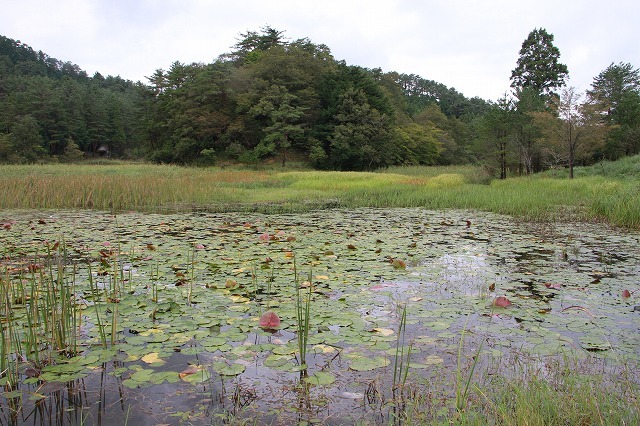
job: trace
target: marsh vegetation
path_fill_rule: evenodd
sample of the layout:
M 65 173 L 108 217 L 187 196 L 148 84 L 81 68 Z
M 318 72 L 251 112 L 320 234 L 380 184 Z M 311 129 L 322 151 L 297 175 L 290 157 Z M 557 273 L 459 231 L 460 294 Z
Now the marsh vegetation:
M 104 424 L 122 418 L 132 424 L 151 420 L 179 424 L 289 424 L 299 422 L 327 424 L 522 423 L 634 423 L 638 421 L 638 277 L 640 261 L 634 207 L 628 196 L 638 184 L 621 173 L 636 166 L 604 164 L 599 169 L 581 170 L 573 181 L 544 176 L 489 184 L 471 183 L 477 169 L 400 168 L 383 173 L 202 169 L 120 164 L 69 169 L 63 166 L 6 166 L 3 170 L 4 197 L 1 232 L 2 393 L 0 403 L 3 422 L 13 424 L 67 423 Z M 608 200 L 626 201 L 625 228 L 612 226 L 619 216 L 606 216 L 613 206 L 593 196 L 609 188 Z M 267 311 L 277 316 L 276 326 L 260 326 Z M 31 192 L 20 198 L 17 186 Z

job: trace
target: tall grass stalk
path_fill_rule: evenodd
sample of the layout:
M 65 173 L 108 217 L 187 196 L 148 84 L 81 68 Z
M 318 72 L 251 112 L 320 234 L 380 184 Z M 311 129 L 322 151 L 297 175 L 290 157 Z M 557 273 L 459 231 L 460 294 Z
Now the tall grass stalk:
M 485 340 L 483 339 L 474 355 L 472 364 L 466 374 L 466 377 L 463 377 L 462 370 L 462 364 L 464 345 L 464 339 L 466 332 L 466 323 L 462 331 L 459 342 L 457 356 L 456 380 L 455 405 L 458 412 L 462 413 L 465 409 L 467 405 L 467 399 L 469 394 L 469 390 L 472 378 L 479 360 L 482 349 Z
M 413 342 L 411 342 L 405 352 L 406 319 L 407 307 L 406 303 L 403 303 L 401 317 L 397 333 L 396 350 L 394 360 L 394 366 L 392 388 L 394 394 L 398 388 L 402 389 L 405 385 L 408 373 L 411 355 L 413 346 Z
M 151 277 L 152 285 L 151 290 L 151 301 L 157 303 L 158 301 L 158 291 L 159 269 L 159 261 L 157 258 L 155 264 L 155 268 L 152 272 Z
M 107 300 L 111 316 L 111 334 L 110 343 L 111 347 L 115 346 L 117 333 L 119 304 L 121 300 L 121 290 L 120 292 L 121 283 L 120 276 L 121 278 L 122 270 L 119 260 L 120 252 L 119 247 L 116 254 L 112 256 L 113 261 L 112 264 L 112 269 L 110 277 L 111 287 L 111 297 Z
M 189 275 L 189 279 L 187 295 L 187 301 L 188 305 L 192 305 L 192 299 L 193 289 L 195 278 L 196 249 L 196 245 L 197 244 L 193 243 L 187 255 L 187 258 L 189 262 L 188 267 Z
M 4 275 L 0 279 L 0 316 L 6 320 L 0 320 L 0 384 L 7 389 L 12 389 L 17 384 L 18 374 L 18 363 L 20 356 L 20 341 L 18 336 L 16 335 L 17 331 L 14 327 L 14 320 L 12 317 L 12 300 L 11 279 L 9 275 L 7 267 L 5 267 Z
M 46 273 L 42 268 L 31 282 L 31 286 L 44 287 L 44 303 L 41 307 L 45 326 L 45 334 L 50 337 L 53 350 L 73 355 L 77 353 L 78 337 L 78 318 L 79 313 L 75 299 L 75 267 L 69 278 L 66 268 L 66 263 L 62 245 L 55 243 L 53 247 L 47 245 L 46 262 L 47 266 Z
M 311 288 L 310 284 L 305 291 L 300 285 L 296 270 L 295 274 L 296 290 L 296 324 L 298 339 L 298 347 L 300 367 L 304 370 L 306 370 L 306 363 L 307 345 L 309 333 L 310 318 Z M 308 281 L 311 282 L 311 272 Z M 294 270 L 296 269 L 294 260 Z
M 105 325 L 100 318 L 99 301 L 98 297 L 100 293 L 96 281 L 94 281 L 92 271 L 91 264 L 89 261 L 87 265 L 88 271 L 88 275 L 89 285 L 93 298 L 93 304 L 95 309 L 96 319 L 96 326 L 98 330 L 98 334 L 103 348 L 107 348 L 107 342 L 105 330 Z

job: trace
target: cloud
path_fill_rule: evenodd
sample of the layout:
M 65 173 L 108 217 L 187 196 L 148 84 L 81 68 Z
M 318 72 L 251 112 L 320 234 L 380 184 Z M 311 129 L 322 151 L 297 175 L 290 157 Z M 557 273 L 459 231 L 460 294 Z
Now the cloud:
M 635 21 L 640 14 L 640 4 L 634 1 L 556 0 L 454 0 L 446 1 L 390 0 L 277 0 L 265 1 L 251 0 L 228 2 L 205 0 L 23 0 L 5 3 L 0 18 L 1 35 L 20 40 L 60 60 L 76 63 L 90 74 L 98 71 L 105 75 L 120 75 L 124 78 L 143 81 L 157 69 L 168 69 L 173 61 L 210 63 L 221 54 L 229 51 L 240 33 L 267 25 L 282 31 L 291 39 L 307 37 L 314 42 L 328 45 L 337 59 L 343 59 L 349 64 L 419 75 L 454 88 L 469 97 L 476 96 L 495 100 L 509 89 L 511 71 L 515 66 L 521 44 L 532 29 L 542 27 L 555 35 L 555 43 L 561 52 L 561 61 L 568 65 L 572 83 L 582 90 L 587 89 L 593 78 L 612 62 L 629 62 L 636 66 L 640 65 L 640 31 Z

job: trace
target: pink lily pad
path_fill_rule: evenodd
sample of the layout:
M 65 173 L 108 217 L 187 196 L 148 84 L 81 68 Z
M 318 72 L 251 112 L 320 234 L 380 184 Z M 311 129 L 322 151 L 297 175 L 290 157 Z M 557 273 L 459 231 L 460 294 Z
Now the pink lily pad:
M 259 321 L 259 326 L 265 329 L 274 329 L 280 326 L 280 319 L 276 313 L 269 311 L 262 315 Z
M 503 296 L 500 296 L 496 298 L 493 303 L 494 306 L 506 308 L 512 305 L 512 304 L 507 297 Z

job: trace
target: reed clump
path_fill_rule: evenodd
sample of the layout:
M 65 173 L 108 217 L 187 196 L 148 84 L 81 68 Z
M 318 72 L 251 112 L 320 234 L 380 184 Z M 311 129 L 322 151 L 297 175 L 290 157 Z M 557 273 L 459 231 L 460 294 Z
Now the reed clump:
M 558 169 L 537 175 L 498 180 L 478 179 L 487 173 L 481 168 L 472 166 L 431 167 L 395 167 L 382 172 L 344 172 L 305 170 L 231 168 L 198 168 L 143 164 L 73 165 L 0 165 L 0 206 L 6 209 L 91 209 L 114 212 L 132 210 L 159 212 L 203 209 L 213 211 L 258 211 L 270 213 L 299 212 L 322 208 L 393 207 L 419 207 L 431 209 L 474 209 L 516 216 L 528 220 L 573 220 L 606 221 L 615 225 L 640 228 L 640 185 L 638 181 L 640 155 L 619 163 L 610 163 L 576 169 L 576 179 L 568 179 Z

